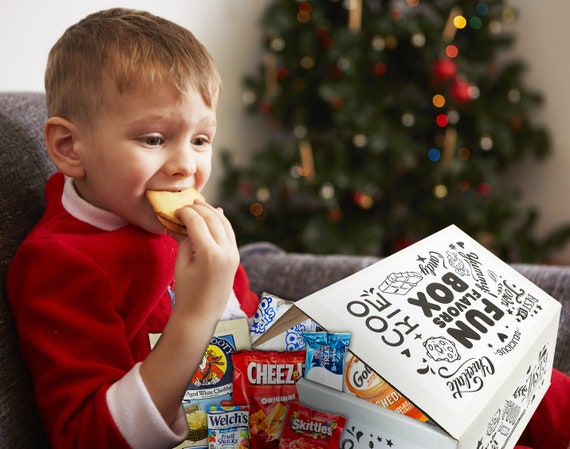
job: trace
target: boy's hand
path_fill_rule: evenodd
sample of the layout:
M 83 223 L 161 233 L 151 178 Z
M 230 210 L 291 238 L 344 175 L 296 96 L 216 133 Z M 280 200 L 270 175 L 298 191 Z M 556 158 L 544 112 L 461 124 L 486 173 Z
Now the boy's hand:
M 182 220 L 187 229 L 188 236 L 175 235 L 178 242 L 178 254 L 175 269 L 175 293 L 176 303 L 173 312 L 201 316 L 208 320 L 218 319 L 222 314 L 233 287 L 234 278 L 239 262 L 239 253 L 234 232 L 231 225 L 220 208 L 215 208 L 204 201 L 198 200 L 192 205 L 179 209 L 176 213 L 177 217 Z

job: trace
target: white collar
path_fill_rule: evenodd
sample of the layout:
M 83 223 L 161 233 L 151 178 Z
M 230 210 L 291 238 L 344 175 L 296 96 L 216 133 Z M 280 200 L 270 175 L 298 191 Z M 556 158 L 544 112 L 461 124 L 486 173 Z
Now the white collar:
M 93 226 L 106 231 L 113 231 L 127 225 L 126 221 L 112 212 L 101 209 L 89 203 L 80 197 L 74 186 L 72 178 L 66 176 L 62 196 L 62 204 L 65 210 L 71 215 L 79 220 L 87 223 Z

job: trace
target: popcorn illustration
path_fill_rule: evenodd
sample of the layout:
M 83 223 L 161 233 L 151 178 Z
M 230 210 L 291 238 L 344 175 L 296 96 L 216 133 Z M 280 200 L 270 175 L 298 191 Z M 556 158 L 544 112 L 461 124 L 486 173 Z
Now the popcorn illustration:
M 408 271 L 404 272 L 396 272 L 389 274 L 379 288 L 382 292 L 402 295 L 406 294 L 420 282 L 423 278 L 419 273 Z
M 447 259 L 449 264 L 454 268 L 456 273 L 463 276 L 468 276 L 469 272 L 464 262 L 461 260 L 459 258 L 455 253 L 447 251 Z

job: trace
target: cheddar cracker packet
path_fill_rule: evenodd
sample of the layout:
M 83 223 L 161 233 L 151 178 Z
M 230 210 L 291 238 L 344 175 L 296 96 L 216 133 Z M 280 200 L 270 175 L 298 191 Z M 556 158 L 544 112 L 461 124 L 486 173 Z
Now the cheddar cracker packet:
M 339 448 L 341 435 L 347 421 L 346 417 L 326 412 L 313 409 L 297 402 L 293 402 L 289 404 L 289 409 L 280 441 L 279 445 L 279 449 L 335 449 Z
M 279 441 L 287 413 L 289 402 L 298 400 L 296 382 L 303 376 L 305 357 L 305 351 L 282 352 L 272 351 L 244 350 L 232 354 L 232 360 L 234 368 L 233 377 L 233 404 L 240 405 L 248 405 L 250 410 L 249 422 L 250 434 L 251 449 L 276 449 L 279 445 Z
M 345 377 L 344 390 L 345 392 L 401 414 L 403 414 L 424 422 L 428 422 L 429 418 L 419 409 L 405 397 L 401 394 L 367 365 L 354 355 L 349 353 L 345 358 Z

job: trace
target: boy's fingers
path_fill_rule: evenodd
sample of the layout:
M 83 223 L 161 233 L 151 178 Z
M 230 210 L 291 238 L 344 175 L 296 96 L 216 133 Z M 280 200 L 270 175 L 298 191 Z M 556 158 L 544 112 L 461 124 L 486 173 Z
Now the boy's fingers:
M 201 233 L 206 233 L 212 236 L 216 242 L 221 243 L 228 241 L 235 242 L 235 234 L 231 225 L 224 215 L 222 210 L 211 206 L 205 203 L 202 202 L 180 209 L 175 213 L 184 223 L 188 230 L 188 234 L 195 233 L 201 237 Z

